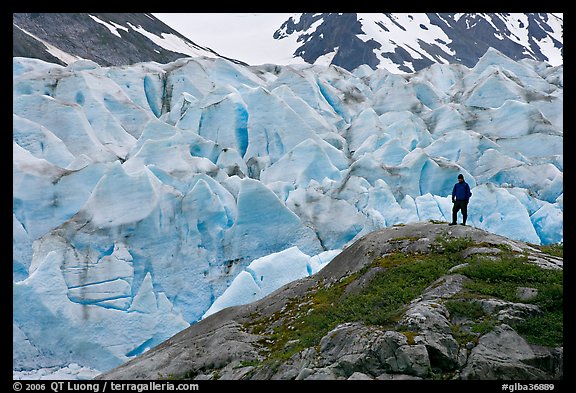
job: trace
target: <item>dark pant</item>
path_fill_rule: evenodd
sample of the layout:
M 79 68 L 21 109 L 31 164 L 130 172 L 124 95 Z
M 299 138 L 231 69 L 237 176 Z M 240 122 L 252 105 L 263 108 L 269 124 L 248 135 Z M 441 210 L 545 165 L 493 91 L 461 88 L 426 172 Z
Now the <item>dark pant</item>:
M 452 222 L 455 223 L 457 222 L 457 214 L 459 210 L 461 210 L 463 219 L 463 223 L 465 224 L 467 219 L 467 209 L 468 201 L 464 200 L 456 200 L 453 205 L 452 214 Z

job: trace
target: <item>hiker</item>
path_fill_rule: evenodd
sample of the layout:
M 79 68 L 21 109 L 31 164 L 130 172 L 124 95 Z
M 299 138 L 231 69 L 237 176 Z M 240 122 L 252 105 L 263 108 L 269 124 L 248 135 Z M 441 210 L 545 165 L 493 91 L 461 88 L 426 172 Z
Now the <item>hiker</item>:
M 467 208 L 469 199 L 472 195 L 469 185 L 465 182 L 462 174 L 459 174 L 457 178 L 458 178 L 458 182 L 454 185 L 452 193 L 452 200 L 453 204 L 452 215 L 452 221 L 449 225 L 457 225 L 457 214 L 460 209 L 462 213 L 463 223 L 462 221 L 461 225 L 466 225 L 467 215 Z

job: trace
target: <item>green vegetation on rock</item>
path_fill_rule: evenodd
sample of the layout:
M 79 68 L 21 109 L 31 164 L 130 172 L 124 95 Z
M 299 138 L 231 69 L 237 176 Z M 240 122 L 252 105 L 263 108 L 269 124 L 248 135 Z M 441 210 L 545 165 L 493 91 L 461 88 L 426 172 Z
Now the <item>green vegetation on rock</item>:
M 501 252 L 489 257 L 475 255 L 463 262 L 462 252 L 468 248 L 486 246 L 482 244 L 474 244 L 469 238 L 439 238 L 430 245 L 430 253 L 417 253 L 395 252 L 376 257 L 371 265 L 330 285 L 321 284 L 309 291 L 305 298 L 291 299 L 281 311 L 264 318 L 256 318 L 247 326 L 252 332 L 263 336 L 262 344 L 266 358 L 262 365 L 274 368 L 290 357 L 308 347 L 317 347 L 322 337 L 339 324 L 358 321 L 390 330 L 402 330 L 397 324 L 409 302 L 416 298 L 437 279 L 449 273 L 450 268 L 468 262 L 465 266 L 458 268 L 457 273 L 472 279 L 464 285 L 465 291 L 444 303 L 450 313 L 470 319 L 473 323 L 468 331 L 463 331 L 453 326 L 454 335 L 461 346 L 470 341 L 477 343 L 478 337 L 492 330 L 499 321 L 485 316 L 480 304 L 465 299 L 496 298 L 512 302 L 523 302 L 537 305 L 543 312 L 513 326 L 528 342 L 551 346 L 561 346 L 563 341 L 562 318 L 563 303 L 562 270 L 545 269 L 529 262 L 524 254 L 511 251 L 509 247 L 500 245 L 487 245 L 492 248 L 497 247 Z M 537 289 L 537 296 L 529 300 L 520 300 L 516 293 L 519 286 L 528 286 Z M 551 252 L 562 254 L 556 246 Z
M 519 323 L 513 325 L 514 329 L 529 342 L 535 344 L 554 347 L 563 345 L 563 270 L 546 269 L 529 262 L 525 255 L 516 255 L 509 251 L 500 255 L 498 259 L 494 260 L 476 257 L 476 261 L 458 271 L 473 280 L 464 285 L 470 296 L 495 297 L 506 301 L 533 304 L 539 307 L 542 312 L 540 315 L 532 316 Z M 535 289 L 537 293 L 535 297 L 527 300 L 519 299 L 517 292 L 518 287 L 527 287 Z

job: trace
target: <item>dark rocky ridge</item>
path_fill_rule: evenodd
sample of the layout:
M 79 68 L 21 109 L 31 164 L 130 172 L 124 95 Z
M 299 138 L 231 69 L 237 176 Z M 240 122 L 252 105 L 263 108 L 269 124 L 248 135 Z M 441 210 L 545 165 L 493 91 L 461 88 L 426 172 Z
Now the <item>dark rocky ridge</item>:
M 550 347 L 528 343 L 512 326 L 517 322 L 542 313 L 538 306 L 521 300 L 526 296 L 533 296 L 533 289 L 519 286 L 518 301 L 508 301 L 492 297 L 481 296 L 473 300 L 483 316 L 495 322 L 489 330 L 463 341 L 458 332 L 470 321 L 449 311 L 447 301 L 458 298 L 470 278 L 460 273 L 463 266 L 483 258 L 497 259 L 502 250 L 524 257 L 528 263 L 556 271 L 563 269 L 563 259 L 544 253 L 535 246 L 467 226 L 450 227 L 443 223 L 426 222 L 390 227 L 368 234 L 347 248 L 317 274 L 289 283 L 262 299 L 251 304 L 227 308 L 204 319 L 129 362 L 100 375 L 95 379 L 163 379 L 167 378 L 236 380 L 243 379 L 271 380 L 276 379 L 375 379 L 384 380 L 407 379 L 457 379 L 479 380 L 496 379 L 525 380 L 563 380 L 563 346 Z M 455 254 L 455 265 L 406 304 L 394 328 L 370 324 L 360 320 L 349 320 L 332 327 L 315 345 L 303 345 L 288 358 L 270 363 L 272 357 L 299 344 L 297 339 L 281 342 L 280 351 L 276 346 L 274 329 L 295 330 L 295 325 L 316 308 L 313 297 L 327 288 L 344 287 L 340 301 L 352 293 L 364 292 L 377 275 L 386 270 L 386 264 L 375 264 L 393 254 L 415 259 L 441 250 L 443 241 L 465 240 L 467 245 Z
M 13 56 L 35 58 L 62 65 L 66 65 L 48 51 L 45 45 L 24 32 L 23 29 L 46 42 L 69 54 L 93 61 L 102 66 L 118 66 L 153 61 L 165 64 L 189 55 L 168 50 L 156 44 L 150 39 L 132 28 L 139 27 L 160 37 L 164 34 L 171 34 L 180 38 L 192 48 L 227 59 L 238 64 L 244 63 L 220 55 L 211 49 L 197 45 L 150 14 L 144 13 L 13 13 Z M 118 26 L 120 37 L 111 33 L 108 28 L 92 19 L 91 15 L 111 25 Z

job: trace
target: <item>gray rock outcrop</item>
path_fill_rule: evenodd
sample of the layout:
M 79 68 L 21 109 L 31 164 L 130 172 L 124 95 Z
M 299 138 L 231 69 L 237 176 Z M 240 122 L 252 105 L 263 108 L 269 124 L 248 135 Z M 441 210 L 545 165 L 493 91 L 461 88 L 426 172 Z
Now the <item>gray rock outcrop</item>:
M 512 327 L 515 323 L 543 313 L 537 305 L 528 303 L 535 296 L 534 289 L 526 285 L 518 285 L 518 302 L 487 296 L 464 296 L 465 288 L 473 279 L 461 273 L 468 264 L 486 258 L 498 257 L 504 248 L 545 269 L 562 269 L 562 258 L 549 256 L 532 245 L 512 240 L 471 227 L 451 228 L 444 224 L 430 222 L 397 226 L 370 233 L 347 248 L 317 274 L 285 285 L 263 299 L 247 305 L 230 307 L 213 314 L 131 361 L 100 375 L 96 379 L 164 379 L 169 378 L 196 379 L 323 380 L 473 379 L 542 380 L 563 379 L 563 346 L 549 347 L 531 344 Z M 321 290 L 345 286 L 340 299 L 365 291 L 377 275 L 386 273 L 386 265 L 375 266 L 374 260 L 396 253 L 418 257 L 434 252 L 443 252 L 437 239 L 466 239 L 472 244 L 456 254 L 454 266 L 429 285 L 405 306 L 393 324 L 379 325 L 367 323 L 361 319 L 338 322 L 315 343 L 304 345 L 297 333 L 290 340 L 281 341 L 278 331 L 296 332 L 305 319 L 318 305 L 312 297 Z M 476 317 L 450 313 L 450 303 L 459 302 L 477 312 Z M 474 318 L 491 328 L 480 332 L 473 331 Z

